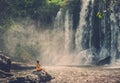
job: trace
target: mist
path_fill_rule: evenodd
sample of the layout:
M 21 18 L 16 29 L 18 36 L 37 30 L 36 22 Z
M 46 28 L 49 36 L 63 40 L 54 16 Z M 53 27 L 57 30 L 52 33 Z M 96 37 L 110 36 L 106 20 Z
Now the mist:
M 38 59 L 42 65 L 79 65 L 96 64 L 100 63 L 105 64 L 109 64 L 115 62 L 120 57 L 119 52 L 119 30 L 118 32 L 119 27 L 117 21 L 115 21 L 117 17 L 115 17 L 119 14 L 115 14 L 115 10 L 113 9 L 115 5 L 113 5 L 107 4 L 110 5 L 110 9 L 113 10 L 113 14 L 109 11 L 107 11 L 111 13 L 111 15 L 105 13 L 106 15 L 101 18 L 97 17 L 96 15 L 100 9 L 97 5 L 98 2 L 93 0 L 89 0 L 86 2 L 82 0 L 75 9 L 80 9 L 80 11 L 76 11 L 76 13 L 71 12 L 71 10 L 69 9 L 60 8 L 55 17 L 53 17 L 52 22 L 46 23 L 44 19 L 43 18 L 42 22 L 33 20 L 27 17 L 14 20 L 9 28 L 5 33 L 3 38 L 4 38 L 5 49 L 12 58 L 12 59 L 16 61 L 33 63 L 34 64 Z M 103 1 L 100 1 L 100 6 L 104 8 L 102 10 L 106 9 L 105 8 L 106 4 L 102 4 Z M 97 9 L 95 8 L 98 7 Z M 110 19 L 105 19 L 108 18 Z
M 26 19 L 24 19 L 18 22 L 13 22 L 15 23 L 11 25 L 8 31 L 4 34 L 4 38 L 5 46 L 11 57 L 12 57 L 17 60 L 26 61 L 30 61 L 32 60 L 34 62 L 33 60 L 40 60 L 41 63 L 46 64 L 57 64 L 54 62 L 59 61 L 60 55 L 63 55 L 64 51 L 64 35 L 63 31 L 62 31 L 55 29 L 46 29 L 39 27 L 39 31 L 37 28 L 36 30 L 36 26 L 32 20 L 28 21 L 29 20 L 24 21 L 22 21 Z

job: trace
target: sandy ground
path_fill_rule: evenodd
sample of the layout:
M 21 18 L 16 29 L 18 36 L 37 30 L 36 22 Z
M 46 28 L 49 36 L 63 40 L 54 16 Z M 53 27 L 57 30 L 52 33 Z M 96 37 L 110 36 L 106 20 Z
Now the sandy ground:
M 120 83 L 120 68 L 104 67 L 90 67 L 88 66 L 84 67 L 86 66 L 82 67 L 76 67 L 70 66 L 72 67 L 68 66 L 70 67 L 58 66 L 54 66 L 56 67 L 45 67 L 46 70 L 54 77 L 56 78 L 54 79 L 52 79 L 50 83 Z

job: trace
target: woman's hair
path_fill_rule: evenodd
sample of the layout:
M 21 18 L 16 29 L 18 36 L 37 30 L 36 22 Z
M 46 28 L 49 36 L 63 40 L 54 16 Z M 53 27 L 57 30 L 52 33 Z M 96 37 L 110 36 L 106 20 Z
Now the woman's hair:
M 38 59 L 37 62 L 38 63 L 39 63 Z

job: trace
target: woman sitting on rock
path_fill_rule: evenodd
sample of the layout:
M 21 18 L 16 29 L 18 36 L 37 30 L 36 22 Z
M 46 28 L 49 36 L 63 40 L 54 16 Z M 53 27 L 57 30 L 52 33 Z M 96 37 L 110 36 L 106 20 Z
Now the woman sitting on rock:
M 47 74 L 48 74 L 41 66 L 38 60 L 37 59 L 36 70 L 38 72 L 43 71 Z

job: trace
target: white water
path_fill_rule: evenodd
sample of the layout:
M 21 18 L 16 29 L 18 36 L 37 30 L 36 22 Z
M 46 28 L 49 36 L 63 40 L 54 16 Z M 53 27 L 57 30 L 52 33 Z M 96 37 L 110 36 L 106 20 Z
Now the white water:
M 72 20 L 72 16 L 69 15 L 69 11 L 66 11 L 65 18 L 65 54 L 69 54 L 70 49 L 72 44 L 72 26 L 73 28 L 72 23 L 73 25 Z
M 77 51 L 81 51 L 82 50 L 82 46 L 81 45 L 82 39 L 83 29 L 86 24 L 85 17 L 87 10 L 87 6 L 88 8 L 89 1 L 83 0 L 82 1 L 82 6 L 80 14 L 80 15 L 79 19 L 80 17 L 79 24 L 75 37 L 77 39 L 75 40 L 76 48 Z
M 62 9 L 60 9 L 57 14 L 55 18 L 54 24 L 54 28 L 57 28 L 59 30 L 63 30 L 64 28 L 64 21 L 63 16 Z
M 60 64 L 67 64 L 78 65 L 83 64 L 81 65 L 86 64 L 90 64 L 92 61 L 93 56 L 91 54 L 90 50 L 82 50 L 81 41 L 82 43 L 82 37 L 83 29 L 86 24 L 85 17 L 86 16 L 89 3 L 90 0 L 86 1 L 87 0 L 81 0 L 83 1 L 81 10 L 80 15 L 79 25 L 77 30 L 75 31 L 77 31 L 75 35 L 75 37 L 76 41 L 75 39 L 76 49 L 77 51 L 75 53 L 71 53 L 71 49 L 73 45 L 73 39 L 72 41 L 73 37 L 73 32 L 72 27 L 73 27 L 72 23 L 73 25 L 72 19 L 72 15 L 69 14 L 69 11 L 66 11 L 65 18 L 65 25 L 64 23 L 65 29 L 65 52 L 64 52 L 65 54 L 61 56 Z M 91 17 L 90 21 L 92 19 Z M 58 13 L 57 15 L 59 15 Z M 92 1 L 93 3 L 93 0 Z

